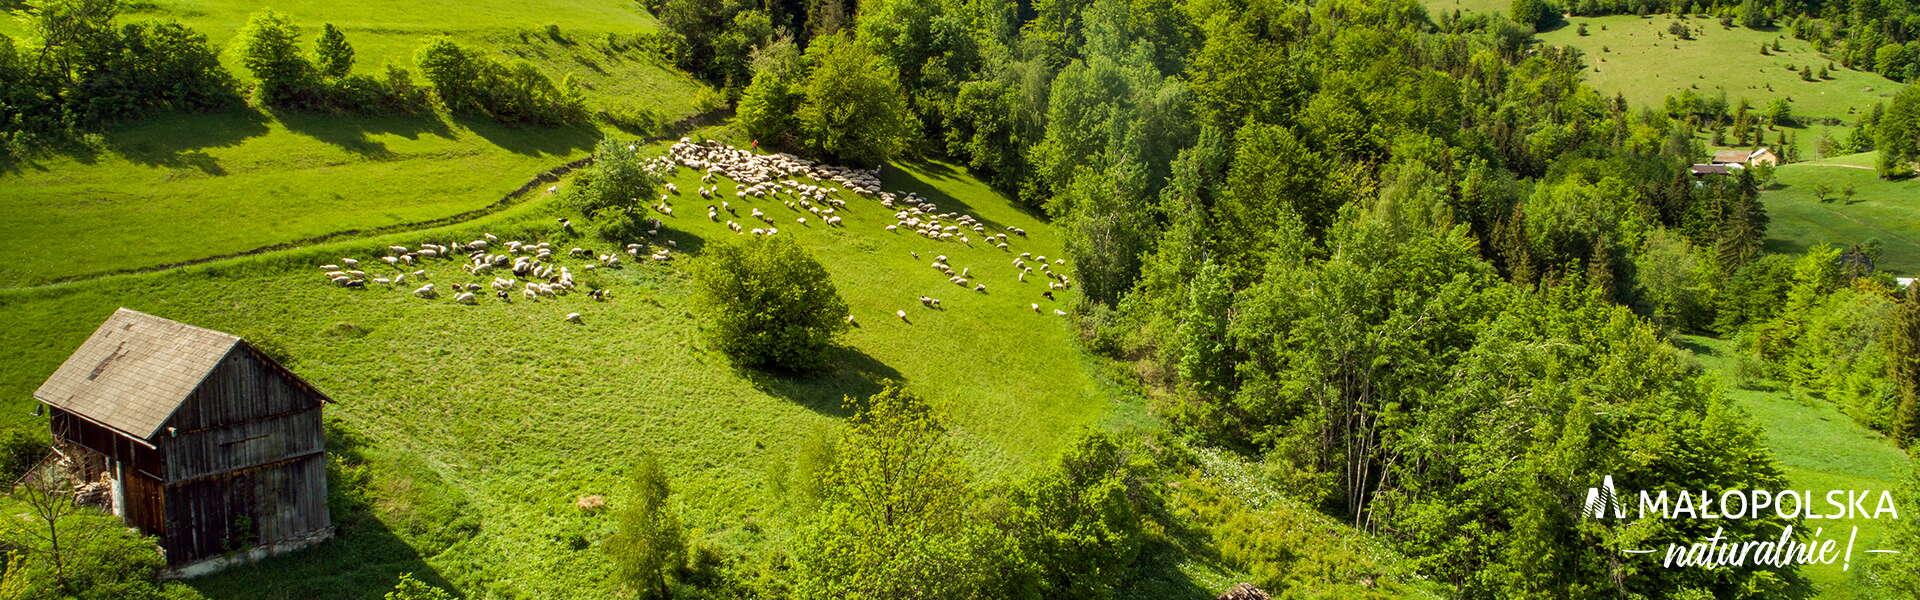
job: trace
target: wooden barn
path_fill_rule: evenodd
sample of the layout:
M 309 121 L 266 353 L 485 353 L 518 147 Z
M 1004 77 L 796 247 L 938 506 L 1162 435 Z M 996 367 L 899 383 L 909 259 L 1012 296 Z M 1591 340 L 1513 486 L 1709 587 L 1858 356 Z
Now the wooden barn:
M 188 575 L 311 545 L 332 534 L 327 505 L 327 473 L 321 410 L 329 398 L 239 337 L 120 308 L 33 393 L 49 409 L 53 442 L 83 481 L 110 485 L 110 510 L 132 525 L 159 538 L 171 568 Z

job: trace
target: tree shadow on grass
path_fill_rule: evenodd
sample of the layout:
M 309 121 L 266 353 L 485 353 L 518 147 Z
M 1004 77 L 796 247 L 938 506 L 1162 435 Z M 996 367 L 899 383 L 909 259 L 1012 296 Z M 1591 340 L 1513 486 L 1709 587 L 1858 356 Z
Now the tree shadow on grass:
M 210 599 L 315 600 L 340 598 L 378 600 L 393 587 L 400 575 L 410 573 L 415 579 L 451 591 L 455 587 L 425 561 L 424 557 L 377 514 L 365 487 L 371 482 L 342 475 L 341 469 L 329 468 L 329 508 L 336 531 L 333 538 L 314 547 L 187 581 L 188 585 Z M 328 454 L 337 464 L 366 465 L 368 461 L 366 441 L 353 433 L 328 423 Z M 458 536 L 471 534 L 455 525 L 447 535 Z M 444 486 L 444 482 L 422 484 Z
M 964 201 L 936 188 L 927 181 L 931 179 L 958 179 L 960 173 L 949 165 L 929 161 L 891 165 L 881 171 L 882 189 L 898 193 L 912 192 L 928 199 L 938 206 L 940 212 L 952 211 L 970 215 L 987 229 L 986 234 L 994 234 L 1007 231 L 1004 225 L 981 214 L 976 208 Z
M 453 118 L 455 124 L 465 128 L 496 146 L 517 154 L 533 156 L 563 156 L 590 149 L 601 137 L 601 132 L 592 126 L 580 124 L 557 127 L 550 127 L 531 125 L 505 125 L 484 117 L 458 115 Z
M 240 145 L 247 139 L 264 135 L 269 131 L 266 116 L 251 109 L 235 109 L 219 112 L 188 114 L 171 114 L 112 129 L 103 134 L 104 150 L 141 165 L 180 169 L 193 169 L 209 175 L 226 175 L 225 171 L 205 149 Z M 98 156 L 76 148 L 67 153 L 83 163 L 92 164 Z
M 819 374 L 801 375 L 775 373 L 741 368 L 741 374 L 758 390 L 806 407 L 820 414 L 843 418 L 851 415 L 846 406 L 845 398 L 865 398 L 881 391 L 886 381 L 904 381 L 904 375 L 855 347 L 837 346 L 829 351 L 830 370 Z
M 310 137 L 372 160 L 391 159 L 395 154 L 383 144 L 372 139 L 371 135 L 396 135 L 411 139 L 417 139 L 424 135 L 452 138 L 453 134 L 447 124 L 434 114 L 377 116 L 355 116 L 293 111 L 282 111 L 274 114 L 275 118 L 292 132 Z

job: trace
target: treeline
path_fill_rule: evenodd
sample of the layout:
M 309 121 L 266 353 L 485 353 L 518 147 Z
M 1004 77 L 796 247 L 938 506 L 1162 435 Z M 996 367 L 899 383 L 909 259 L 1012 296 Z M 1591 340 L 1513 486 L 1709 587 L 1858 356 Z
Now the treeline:
M 116 0 L 51 0 L 36 4 L 26 19 L 37 39 L 16 40 L 0 34 L 0 139 L 6 143 L 1 155 L 19 156 L 43 145 L 112 124 L 167 111 L 207 111 L 240 105 L 239 86 L 222 68 L 206 37 L 177 23 L 135 23 L 116 26 L 114 22 L 122 5 Z
M 426 39 L 414 60 L 428 85 L 418 85 L 407 68 L 388 63 L 378 76 L 354 73 L 354 50 L 341 30 L 328 23 L 310 43 L 290 18 L 270 10 L 255 14 L 236 37 L 235 48 L 252 80 L 250 87 L 225 71 L 207 37 L 173 22 L 116 24 L 123 0 L 46 0 L 25 9 L 33 36 L 19 41 L 0 34 L 0 136 L 5 156 L 24 156 L 49 145 L 80 139 L 109 125 L 171 111 L 213 111 L 243 106 L 248 95 L 259 105 L 274 109 L 364 114 L 409 114 L 431 110 L 436 101 L 454 114 L 468 114 L 513 124 L 559 125 L 583 122 L 590 118 L 582 93 L 569 79 L 556 83 L 525 60 L 505 63 L 445 38 Z
M 711 57 L 690 67 L 715 78 L 747 64 L 752 77 L 723 76 L 740 91 L 743 125 L 763 143 L 851 157 L 826 145 L 865 138 L 873 161 L 912 151 L 961 163 L 1050 216 L 1064 233 L 1084 300 L 1077 313 L 1091 347 L 1138 363 L 1162 398 L 1156 409 L 1194 439 L 1262 465 L 1263 483 L 1378 535 L 1463 597 L 1604 596 L 1647 590 L 1761 594 L 1787 589 L 1791 571 L 1630 569 L 1606 550 L 1628 530 L 1579 518 L 1579 497 L 1603 474 L 1636 488 L 1775 488 L 1785 481 L 1746 421 L 1663 336 L 1673 331 L 1714 331 L 1745 306 L 1718 291 L 1753 282 L 1767 220 L 1752 173 L 1699 178 L 1687 168 L 1705 157 L 1694 122 L 1656 110 L 1635 111 L 1582 85 L 1578 52 L 1531 45 L 1531 26 L 1493 15 L 1447 15 L 1435 21 L 1413 0 L 1104 0 L 1014 5 L 976 0 L 874 0 L 836 30 L 773 8 L 709 14 L 702 23 L 751 22 L 767 38 L 736 55 L 727 29 L 673 29 Z M 885 104 L 852 117 L 905 116 L 899 124 L 808 125 L 807 104 L 829 108 L 844 100 Z M 1693 523 L 1661 523 L 1656 539 L 1696 537 Z M 1747 521 L 1751 534 L 1782 523 Z

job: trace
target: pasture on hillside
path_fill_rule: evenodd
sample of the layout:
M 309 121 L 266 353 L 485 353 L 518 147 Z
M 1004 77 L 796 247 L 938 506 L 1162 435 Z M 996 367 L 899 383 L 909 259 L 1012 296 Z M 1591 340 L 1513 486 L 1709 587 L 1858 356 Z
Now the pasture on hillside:
M 1869 153 L 1783 166 L 1776 170 L 1774 184 L 1760 195 L 1770 218 L 1766 243 L 1770 252 L 1801 253 L 1814 244 L 1824 243 L 1843 247 L 1877 241 L 1881 251 L 1879 267 L 1907 277 L 1920 272 L 1920 179 L 1892 181 L 1879 178 L 1873 169 L 1875 153 Z
M 1511 4 L 1510 0 L 1423 0 L 1422 4 L 1426 6 L 1428 12 L 1437 19 L 1439 15 L 1457 10 L 1470 13 L 1506 13 L 1510 11 Z
M 1798 397 L 1773 387 L 1778 384 L 1742 386 L 1738 371 L 1738 349 L 1726 341 L 1696 336 L 1681 336 L 1675 344 L 1695 353 L 1701 364 L 1719 380 L 1725 392 L 1747 412 L 1763 430 L 1763 438 L 1784 469 L 1793 489 L 1823 494 L 1829 490 L 1894 490 L 1898 495 L 1912 466 L 1904 453 L 1885 436 L 1865 428 L 1830 403 Z M 1873 568 L 1868 563 L 1880 557 L 1864 550 L 1887 548 L 1897 522 L 1852 519 L 1833 522 L 1808 521 L 1803 528 L 1825 527 L 1827 538 L 1844 540 L 1847 527 L 1859 527 L 1852 568 L 1843 570 L 1837 565 L 1816 565 L 1800 568 L 1821 598 L 1862 598 L 1863 580 Z
M 1052 314 L 1077 292 L 1056 292 L 1059 303 L 1043 299 L 1041 278 L 1018 282 L 1009 260 L 1021 252 L 1059 256 L 1061 238 L 1046 225 L 954 166 L 929 163 L 888 166 L 883 177 L 889 190 L 916 191 L 948 210 L 972 214 L 991 227 L 1024 227 L 1007 252 L 982 243 L 935 242 L 904 231 L 886 232 L 894 213 L 871 198 L 848 198 L 844 227 L 798 226 L 796 212 L 773 201 L 730 198 L 741 212 L 760 207 L 825 265 L 858 320 L 829 374 L 796 380 L 737 370 L 704 343 L 679 259 L 587 271 L 580 260 L 564 259 L 585 284 L 608 288 L 611 299 L 598 304 L 580 292 L 560 298 L 504 303 L 485 294 L 476 306 L 414 297 L 403 288 L 348 289 L 329 284 L 316 267 L 352 255 L 371 262 L 386 245 L 473 239 L 488 231 L 507 239 L 549 240 L 560 246 L 612 247 L 587 228 L 570 238 L 555 222 L 558 195 L 535 191 L 536 198 L 471 223 L 328 244 L 171 270 L 0 292 L 0 342 L 17 353 L 0 371 L 0 425 L 44 429 L 45 421 L 31 416 L 29 394 L 106 315 L 120 306 L 241 335 L 261 344 L 338 401 L 326 413 L 336 429 L 333 452 L 342 463 L 343 535 L 321 548 L 192 582 L 214 598 L 375 598 L 404 570 L 453 585 L 467 594 L 536 597 L 563 588 L 602 598 L 613 593 L 606 557 L 597 546 L 614 524 L 573 506 L 581 495 L 605 494 L 619 506 L 626 473 L 641 449 L 660 455 L 698 539 L 722 547 L 776 547 L 792 529 L 782 510 L 781 471 L 804 441 L 843 416 L 842 397 L 872 394 L 884 379 L 901 380 L 943 412 L 969 464 L 987 481 L 1009 481 L 1034 471 L 1089 428 L 1154 427 L 1141 398 L 1122 385 L 1118 367 L 1079 349 L 1073 320 Z M 705 217 L 697 173 L 681 169 L 675 216 L 659 216 L 676 254 L 739 236 Z M 986 294 L 955 286 L 927 263 L 940 253 L 990 287 Z M 469 279 L 452 260 L 426 265 L 442 288 Z M 944 310 L 924 309 L 915 299 L 922 294 L 942 298 Z M 583 313 L 579 325 L 562 319 L 569 312 Z
M 1716 18 L 1620 15 L 1570 18 L 1565 25 L 1538 35 L 1544 43 L 1579 48 L 1585 55 L 1587 83 L 1605 95 L 1622 94 L 1634 107 L 1659 107 L 1667 97 L 1688 89 L 1709 98 L 1724 90 L 1731 107 L 1745 99 L 1758 111 L 1775 98 L 1789 99 L 1794 116 L 1804 125 L 1789 129 L 1802 159 L 1817 158 L 1818 139 L 1828 133 L 1844 143 L 1849 128 L 1876 103 L 1892 97 L 1902 85 L 1877 74 L 1847 69 L 1783 30 L 1763 31 L 1722 25 Z M 1787 67 L 1829 68 L 1830 79 L 1808 82 Z M 1693 40 L 1682 40 L 1667 30 L 1677 21 L 1691 28 Z M 1779 41 L 1782 51 L 1761 55 L 1761 47 Z M 1778 132 L 1767 131 L 1767 144 L 1771 144 Z M 1583 24 L 1588 35 L 1578 34 Z
M 21 247 L 34 256 L 0 264 L 0 285 L 14 287 L 226 255 L 289 242 L 431 221 L 486 207 L 540 172 L 585 154 L 601 135 L 633 135 L 608 125 L 555 128 L 503 126 L 484 119 L 439 115 L 359 117 L 245 109 L 206 114 L 170 115 L 113 128 L 90 146 L 0 167 L 0 225 L 23 236 Z M 702 109 L 705 87 L 630 43 L 632 36 L 658 27 L 638 5 L 544 0 L 536 2 L 427 3 L 303 2 L 274 6 L 301 24 L 307 45 L 326 21 L 341 27 L 356 51 L 356 73 L 377 74 L 390 62 L 413 68 L 413 51 L 432 36 L 443 34 L 502 59 L 525 58 L 557 81 L 570 75 L 583 86 L 591 110 L 645 111 L 663 122 L 685 118 Z M 247 2 L 164 2 L 142 3 L 120 21 L 163 18 L 183 21 L 223 48 L 258 6 Z M 0 21 L 0 34 L 26 35 L 17 12 Z M 229 71 L 246 78 L 231 49 L 222 54 Z M 454 10 L 463 15 L 455 26 L 443 17 Z

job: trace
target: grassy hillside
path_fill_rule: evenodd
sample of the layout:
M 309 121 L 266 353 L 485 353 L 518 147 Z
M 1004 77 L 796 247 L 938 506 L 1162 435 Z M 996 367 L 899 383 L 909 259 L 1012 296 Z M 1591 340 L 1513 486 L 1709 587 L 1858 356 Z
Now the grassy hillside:
M 433 220 L 486 206 L 542 170 L 584 154 L 596 137 L 613 130 L 589 127 L 560 129 L 504 127 L 482 120 L 436 116 L 362 118 L 239 110 L 220 114 L 171 116 L 124 126 L 101 135 L 94 147 L 41 158 L 0 171 L 0 226 L 22 234 L 33 258 L 0 264 L 0 286 L 17 286 L 234 253 L 298 239 Z M 609 0 L 545 0 L 536 2 L 431 3 L 309 2 L 276 5 L 316 36 L 323 20 L 341 26 L 356 49 L 358 72 L 376 72 L 390 61 L 411 67 L 413 50 L 430 36 L 443 34 L 506 58 L 527 58 L 556 80 L 571 75 L 587 89 L 589 108 L 648 112 L 670 120 L 694 114 L 702 86 L 637 49 L 609 45 L 606 39 L 654 30 L 656 23 L 634 3 Z M 184 21 L 223 47 L 258 5 L 235 2 L 162 2 L 149 3 L 121 19 L 169 18 Z M 0 32 L 24 36 L 22 21 L 0 19 Z M 446 25 L 444 15 L 458 11 L 459 26 Z M 230 69 L 241 74 L 235 55 L 226 53 Z M 548 24 L 558 25 L 558 37 L 545 30 Z
M 1674 17 L 1621 15 L 1570 19 L 1568 24 L 1539 36 L 1546 43 L 1577 47 L 1586 54 L 1588 83 L 1605 94 L 1623 94 L 1634 106 L 1658 106 L 1667 96 L 1689 89 L 1708 96 L 1724 91 L 1734 106 L 1744 97 L 1759 110 L 1776 97 L 1791 100 L 1793 112 L 1808 125 L 1792 130 L 1802 157 L 1813 159 L 1818 139 L 1826 132 L 1844 141 L 1848 129 L 1865 110 L 1897 93 L 1901 84 L 1872 73 L 1851 70 L 1833 63 L 1828 81 L 1806 82 L 1787 66 L 1812 66 L 1816 71 L 1832 62 L 1804 42 L 1783 31 L 1760 31 L 1738 27 L 1726 28 L 1715 19 L 1689 18 L 1682 21 L 1694 30 L 1693 40 L 1682 40 L 1667 31 Z M 1760 48 L 1779 40 L 1783 51 L 1762 55 Z M 1583 23 L 1589 35 L 1577 33 Z
M 970 463 L 989 481 L 1017 477 L 1044 463 L 1085 429 L 1147 424 L 1143 404 L 1111 379 L 1109 364 L 1079 351 L 1072 321 L 1051 313 L 1073 294 L 1048 302 L 1038 278 L 1017 282 L 1009 258 L 1022 251 L 1058 256 L 1061 242 L 1046 226 L 959 170 L 932 164 L 887 169 L 889 188 L 918 191 L 994 226 L 1023 226 L 1031 237 L 1013 237 L 1013 252 L 884 232 L 893 212 L 868 199 L 850 199 L 845 228 L 805 227 L 776 201 L 738 202 L 742 214 L 757 206 L 780 218 L 780 229 L 822 259 L 860 322 L 829 375 L 795 380 L 737 371 L 704 345 L 679 263 L 632 264 L 617 270 L 584 271 L 582 261 L 566 260 L 584 280 L 612 289 L 612 300 L 598 304 L 580 294 L 535 303 L 487 299 L 476 306 L 419 299 L 402 290 L 340 288 L 329 285 L 314 267 L 346 255 L 368 259 L 385 244 L 475 238 L 483 232 L 607 249 L 597 237 L 567 238 L 554 223 L 553 196 L 544 195 L 470 225 L 321 246 L 182 269 L 0 293 L 0 342 L 16 352 L 0 369 L 0 422 L 9 427 L 46 427 L 28 411 L 30 391 L 112 310 L 121 305 L 259 340 L 338 401 L 327 414 L 347 436 L 335 442 L 336 457 L 368 460 L 359 494 L 369 516 L 318 552 L 194 582 L 215 597 L 296 598 L 374 597 L 398 572 L 412 570 L 448 581 L 467 593 L 546 598 L 557 590 L 579 590 L 582 597 L 609 597 L 606 560 L 594 546 L 613 525 L 572 506 L 582 494 L 619 494 L 624 473 L 642 448 L 657 453 L 672 474 L 689 518 L 713 544 L 757 545 L 788 530 L 770 474 L 783 466 L 801 441 L 841 417 L 842 396 L 871 394 L 885 377 L 904 381 L 944 411 Z M 663 234 L 689 252 L 736 235 L 706 219 L 694 174 L 683 171 L 677 182 L 687 191 Z M 957 287 L 926 264 L 939 253 L 990 287 L 985 295 Z M 452 262 L 428 267 L 441 287 L 467 279 Z M 943 298 L 945 310 L 923 309 L 914 298 L 923 293 Z M 579 326 L 562 320 L 569 311 L 585 315 Z M 908 323 L 892 317 L 895 310 L 910 311 Z
M 1776 184 L 1761 195 L 1771 220 L 1767 237 L 1769 250 L 1797 253 L 1818 242 L 1842 246 L 1878 240 L 1882 250 L 1881 268 L 1906 276 L 1920 272 L 1920 180 L 1889 181 L 1879 178 L 1871 168 L 1875 156 L 1871 153 L 1785 166 L 1776 171 Z M 1849 186 L 1855 191 L 1851 199 L 1843 193 Z M 1825 202 L 1819 199 L 1820 188 L 1827 190 Z
M 1496 12 L 1503 13 L 1508 12 L 1511 6 L 1511 0 L 1423 0 L 1423 3 L 1433 15 L 1459 10 L 1467 12 L 1492 13 Z
M 1764 431 L 1765 442 L 1784 467 L 1792 488 L 1823 493 L 1827 490 L 1898 490 L 1906 483 L 1899 478 L 1912 471 L 1907 458 L 1890 440 L 1859 425 L 1829 403 L 1804 401 L 1779 390 L 1760 390 L 1738 387 L 1732 344 L 1721 340 L 1688 336 L 1675 342 L 1695 352 L 1703 366 L 1718 377 L 1730 396 L 1755 418 Z M 1844 572 L 1836 565 L 1819 565 L 1801 570 L 1813 582 L 1818 598 L 1871 597 L 1862 589 L 1864 582 L 1856 578 L 1867 549 L 1885 548 L 1895 523 L 1884 521 L 1845 521 L 1810 523 L 1806 527 L 1823 526 L 1831 533 L 1836 527 L 1858 526 L 1861 534 L 1856 543 L 1854 568 Z

